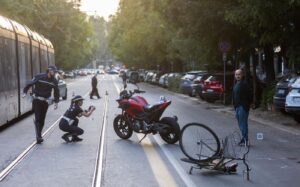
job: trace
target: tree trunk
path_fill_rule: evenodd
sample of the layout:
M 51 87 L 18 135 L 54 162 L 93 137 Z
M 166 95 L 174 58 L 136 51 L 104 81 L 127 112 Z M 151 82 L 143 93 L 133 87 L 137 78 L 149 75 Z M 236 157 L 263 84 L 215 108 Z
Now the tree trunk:
M 255 50 L 253 50 L 255 49 L 251 50 L 251 54 L 253 58 L 252 59 L 252 72 L 253 80 L 252 78 L 253 84 L 253 102 L 255 105 L 256 107 L 257 103 L 257 81 L 256 76 L 257 78 L 256 73 L 256 67 L 258 63 L 257 64 L 258 60 L 257 55 L 255 55 Z
M 265 56 L 265 60 L 264 62 L 266 66 L 265 65 L 266 69 L 266 81 L 267 85 L 269 85 L 275 80 L 274 63 L 274 53 L 273 48 L 270 44 L 269 46 L 265 46 L 264 49 Z

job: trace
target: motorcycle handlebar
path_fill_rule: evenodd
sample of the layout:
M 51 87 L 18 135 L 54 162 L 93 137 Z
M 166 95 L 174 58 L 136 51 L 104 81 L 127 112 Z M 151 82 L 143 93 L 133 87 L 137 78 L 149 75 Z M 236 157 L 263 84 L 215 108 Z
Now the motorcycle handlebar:
M 132 91 L 130 89 L 129 92 L 125 90 L 124 90 L 120 93 L 120 97 L 124 98 L 128 98 L 127 99 L 131 97 L 136 93 L 138 94 L 141 93 L 146 93 L 146 91 L 143 91 L 141 90 L 136 89 Z

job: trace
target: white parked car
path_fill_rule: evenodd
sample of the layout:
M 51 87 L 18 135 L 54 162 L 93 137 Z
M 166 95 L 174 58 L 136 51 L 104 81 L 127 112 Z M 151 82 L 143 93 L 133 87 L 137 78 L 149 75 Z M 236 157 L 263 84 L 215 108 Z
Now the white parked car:
M 298 78 L 291 86 L 290 91 L 286 97 L 285 108 L 286 112 L 293 114 L 295 120 L 300 123 L 300 78 Z

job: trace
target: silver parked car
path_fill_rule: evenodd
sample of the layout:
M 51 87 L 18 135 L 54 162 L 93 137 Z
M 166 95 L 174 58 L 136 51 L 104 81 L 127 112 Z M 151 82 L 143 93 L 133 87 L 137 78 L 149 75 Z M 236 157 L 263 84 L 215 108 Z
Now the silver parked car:
M 295 120 L 300 123 L 300 78 L 296 78 L 298 79 L 291 85 L 290 90 L 287 96 L 286 95 L 285 108 L 286 112 L 293 114 Z

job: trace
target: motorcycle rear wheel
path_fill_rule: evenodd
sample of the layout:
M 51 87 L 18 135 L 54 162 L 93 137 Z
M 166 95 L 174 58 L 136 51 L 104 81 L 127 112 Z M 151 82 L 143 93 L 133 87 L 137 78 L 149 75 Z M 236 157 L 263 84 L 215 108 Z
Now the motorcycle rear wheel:
M 173 118 L 169 117 L 165 117 L 160 120 L 160 123 L 166 124 L 168 126 L 167 133 L 160 133 L 161 138 L 167 143 L 169 144 L 173 144 L 177 142 L 179 140 L 180 136 L 180 127 L 176 120 Z
M 121 138 L 123 139 L 127 139 L 131 137 L 133 132 L 133 131 L 130 125 L 130 121 L 129 123 L 128 120 L 125 119 L 123 115 L 119 114 L 119 115 L 115 117 L 113 124 L 114 130 L 117 135 Z

